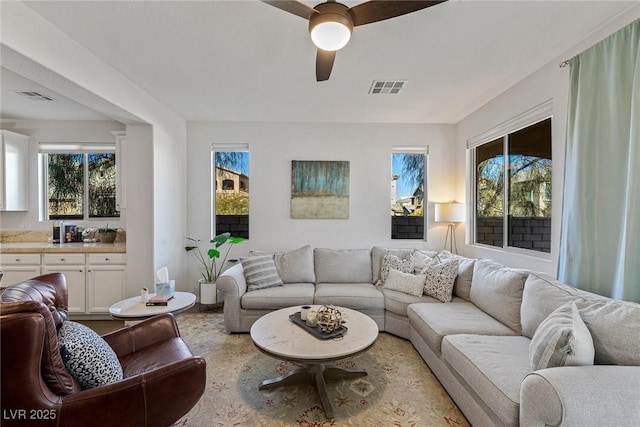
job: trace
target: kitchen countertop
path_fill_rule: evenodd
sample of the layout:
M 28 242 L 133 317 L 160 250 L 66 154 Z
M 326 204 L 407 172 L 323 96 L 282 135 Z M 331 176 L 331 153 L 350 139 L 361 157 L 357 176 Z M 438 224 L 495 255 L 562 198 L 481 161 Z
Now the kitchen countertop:
M 126 242 L 108 243 L 82 243 L 84 242 L 56 244 L 45 242 L 30 242 L 12 243 L 0 243 L 0 253 L 90 253 L 126 253 Z

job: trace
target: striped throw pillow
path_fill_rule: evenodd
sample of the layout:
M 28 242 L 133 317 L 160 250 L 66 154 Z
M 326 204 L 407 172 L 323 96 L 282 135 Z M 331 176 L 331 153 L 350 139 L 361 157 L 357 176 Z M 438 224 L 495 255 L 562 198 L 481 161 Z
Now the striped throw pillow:
M 272 255 L 260 255 L 262 256 L 241 257 L 241 263 L 243 267 L 244 273 L 248 286 L 248 291 L 251 291 L 284 285 L 279 276 Z

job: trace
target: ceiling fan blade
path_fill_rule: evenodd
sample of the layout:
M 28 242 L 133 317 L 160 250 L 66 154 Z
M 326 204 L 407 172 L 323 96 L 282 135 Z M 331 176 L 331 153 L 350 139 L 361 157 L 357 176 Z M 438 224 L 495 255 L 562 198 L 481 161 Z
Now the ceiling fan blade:
M 370 1 L 359 4 L 353 7 L 348 10 L 353 19 L 354 26 L 358 26 L 376 22 L 399 16 L 413 12 L 442 3 L 447 0 L 434 1 Z
M 336 51 L 326 51 L 321 49 L 317 49 L 316 66 L 316 81 L 324 81 L 328 80 L 332 70 L 333 64 L 335 59 Z
M 270 1 L 262 0 L 263 2 L 268 4 L 277 8 L 301 17 L 307 19 L 318 12 L 313 8 L 299 1 L 295 0 L 286 0 Z

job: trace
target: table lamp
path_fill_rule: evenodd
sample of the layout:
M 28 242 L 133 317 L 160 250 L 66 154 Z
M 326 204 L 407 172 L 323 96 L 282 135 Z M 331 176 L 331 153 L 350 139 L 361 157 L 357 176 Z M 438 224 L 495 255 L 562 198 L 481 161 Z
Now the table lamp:
M 455 233 L 455 228 L 458 222 L 464 222 L 465 218 L 465 208 L 464 204 L 452 202 L 453 203 L 435 203 L 435 222 L 447 222 L 448 226 L 443 250 L 447 248 L 447 242 L 449 242 L 449 251 L 452 253 L 457 253 L 457 247 Z

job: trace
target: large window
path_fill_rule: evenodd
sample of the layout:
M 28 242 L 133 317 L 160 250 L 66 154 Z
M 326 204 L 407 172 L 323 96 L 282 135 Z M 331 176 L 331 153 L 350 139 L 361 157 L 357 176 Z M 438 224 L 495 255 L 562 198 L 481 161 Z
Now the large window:
M 504 248 L 510 247 L 550 253 L 551 243 L 551 187 L 552 181 L 551 130 L 551 117 L 478 145 L 472 150 L 475 178 L 475 243 Z
M 247 145 L 213 145 L 213 187 L 215 196 L 214 209 L 214 223 L 216 235 L 227 232 L 236 237 L 249 238 L 249 154 Z
M 390 194 L 391 234 L 391 239 L 405 239 L 424 240 L 425 236 L 424 230 L 425 180 L 426 148 L 422 147 L 396 148 L 391 157 L 391 190 Z
M 120 213 L 116 208 L 116 163 L 115 146 L 100 146 L 77 144 L 70 145 L 56 144 L 55 148 L 47 148 L 47 144 L 41 144 L 40 149 L 43 171 L 43 212 L 46 220 L 114 218 L 120 217 Z

